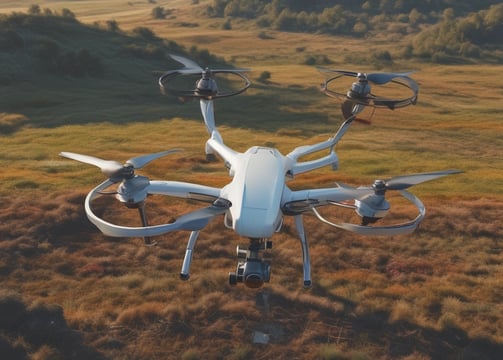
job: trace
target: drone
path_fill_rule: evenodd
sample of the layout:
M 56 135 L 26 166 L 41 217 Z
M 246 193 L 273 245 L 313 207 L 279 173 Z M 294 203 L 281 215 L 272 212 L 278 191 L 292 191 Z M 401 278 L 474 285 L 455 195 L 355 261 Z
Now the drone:
M 164 72 L 158 82 L 162 93 L 188 99 L 199 99 L 202 116 L 210 138 L 205 143 L 205 152 L 208 158 L 222 158 L 232 180 L 221 188 L 186 182 L 163 180 L 152 180 L 135 172 L 154 160 L 180 150 L 176 149 L 135 157 L 123 163 L 69 152 L 60 152 L 61 156 L 98 167 L 108 178 L 90 191 L 86 197 L 84 205 L 88 219 L 106 236 L 119 237 L 142 237 L 149 246 L 157 244 L 151 238 L 174 231 L 190 231 L 180 274 L 181 280 L 188 280 L 195 246 L 200 233 L 213 218 L 222 217 L 224 226 L 250 241 L 247 246 L 238 246 L 236 252 L 238 260 L 236 270 L 229 273 L 229 285 L 241 283 L 250 288 L 258 288 L 271 280 L 271 259 L 265 256 L 272 247 L 272 236 L 281 230 L 284 217 L 293 217 L 302 252 L 303 284 L 307 289 L 312 286 L 310 254 L 303 216 L 309 212 L 326 225 L 360 234 L 390 236 L 412 233 L 425 216 L 425 207 L 419 199 L 407 190 L 411 186 L 460 172 L 456 170 L 422 173 L 377 180 L 370 186 L 354 187 L 336 183 L 334 187 L 293 190 L 288 187 L 287 182 L 300 174 L 328 166 L 336 170 L 339 162 L 335 147 L 361 111 L 368 107 L 393 109 L 417 103 L 418 86 L 408 73 L 360 73 L 320 68 L 321 72 L 329 74 L 329 78 L 322 84 L 322 91 L 329 96 L 343 99 L 341 107 L 344 120 L 334 135 L 325 141 L 297 147 L 285 156 L 273 147 L 253 146 L 244 152 L 236 151 L 225 144 L 215 124 L 214 100 L 243 93 L 251 84 L 244 73 L 249 69 L 217 69 L 203 68 L 193 61 L 179 55 L 169 55 L 183 65 L 181 69 Z M 174 221 L 158 225 L 149 225 L 145 211 L 146 198 L 154 194 L 205 202 L 206 206 L 181 215 Z M 122 226 L 107 221 L 97 215 L 92 205 L 97 198 L 112 194 L 127 207 L 138 209 L 143 226 Z M 417 207 L 418 215 L 411 220 L 391 225 L 375 225 L 390 211 L 390 204 L 386 198 L 387 191 L 396 191 Z M 361 219 L 360 224 L 329 220 L 318 210 L 326 205 L 353 209 Z M 396 99 L 379 96 L 372 92 L 372 85 L 384 85 L 392 82 L 410 90 L 409 97 Z M 220 91 L 217 85 L 217 75 L 221 73 L 235 77 L 242 84 L 239 88 L 228 91 Z M 174 80 L 188 76 L 201 76 L 187 91 L 173 86 Z M 340 77 L 351 77 L 355 80 L 348 92 L 332 90 L 332 86 Z M 312 160 L 313 154 L 321 152 L 321 156 Z M 300 161 L 308 154 L 310 160 Z M 114 185 L 115 191 L 106 190 Z

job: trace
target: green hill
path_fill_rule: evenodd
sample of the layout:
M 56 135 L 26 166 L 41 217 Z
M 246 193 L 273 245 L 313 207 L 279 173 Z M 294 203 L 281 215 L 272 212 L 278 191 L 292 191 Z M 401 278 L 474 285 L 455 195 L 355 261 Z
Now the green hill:
M 148 28 L 138 27 L 129 32 L 121 31 L 115 21 L 108 22 L 105 27 L 85 25 L 70 15 L 24 14 L 16 13 L 0 17 L 0 88 L 2 92 L 0 107 L 2 112 L 22 114 L 35 126 L 55 126 L 68 123 L 102 122 L 125 122 L 138 119 L 139 113 L 144 121 L 157 120 L 166 114 L 166 106 L 159 107 L 160 92 L 157 86 L 157 72 L 181 66 L 167 57 L 168 53 L 184 54 L 202 63 L 219 64 L 223 61 L 194 46 L 188 50 L 171 41 L 160 39 Z M 93 114 L 89 115 L 89 109 L 93 109 Z

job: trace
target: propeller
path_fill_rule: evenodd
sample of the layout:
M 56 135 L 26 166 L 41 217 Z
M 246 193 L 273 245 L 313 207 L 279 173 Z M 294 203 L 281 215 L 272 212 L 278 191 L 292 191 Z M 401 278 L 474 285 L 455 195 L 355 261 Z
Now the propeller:
M 370 73 L 366 73 L 350 71 L 334 69 L 330 69 L 323 67 L 318 67 L 319 71 L 330 74 L 336 73 L 340 76 L 346 76 L 364 79 L 373 83 L 377 85 L 383 85 L 391 81 L 396 78 L 408 78 L 410 79 L 409 75 L 411 75 L 414 71 L 402 72 L 393 72 L 385 73 L 387 72 Z
M 233 204 L 228 200 L 223 198 L 217 198 L 212 204 L 211 206 L 197 210 L 191 212 L 178 218 L 176 221 L 182 224 L 187 224 L 183 227 L 188 230 L 195 231 L 202 229 L 214 216 L 222 214 L 226 212 Z
M 357 189 L 368 189 L 374 192 L 355 200 L 356 211 L 362 218 L 362 225 L 367 225 L 375 222 L 385 216 L 390 208 L 390 204 L 385 198 L 386 191 L 391 190 L 405 190 L 412 186 L 441 177 L 452 174 L 460 173 L 462 171 L 456 170 L 447 170 L 443 171 L 440 171 L 428 173 L 421 173 L 396 177 L 386 180 L 375 180 L 374 184 L 370 187 L 360 187 Z
M 106 160 L 96 157 L 69 152 L 60 152 L 61 156 L 98 167 L 109 179 L 111 183 L 115 183 L 120 182 L 116 192 L 102 194 L 115 194 L 115 197 L 129 208 L 137 208 L 139 212 L 140 218 L 143 226 L 148 226 L 148 222 L 145 210 L 145 200 L 148 194 L 147 188 L 150 183 L 149 178 L 144 176 L 136 175 L 134 170 L 142 168 L 152 161 L 166 155 L 180 151 L 179 148 L 151 154 L 143 155 L 129 159 L 124 164 L 111 160 Z M 147 245 L 153 245 L 157 244 L 145 236 L 144 240 Z
M 181 56 L 170 54 L 170 57 L 185 66 L 183 68 L 166 72 L 159 79 L 159 85 L 163 93 L 170 93 L 183 99 L 190 98 L 199 98 L 209 100 L 237 95 L 245 91 L 251 84 L 247 77 L 241 73 L 249 71 L 249 69 L 240 68 L 232 69 L 210 69 L 209 67 L 203 68 L 193 61 Z M 219 92 L 214 75 L 220 73 L 228 73 L 240 77 L 244 82 L 243 86 L 237 90 L 225 92 Z M 200 73 L 201 77 L 196 83 L 195 88 L 191 90 L 185 90 L 175 89 L 168 87 L 169 83 L 176 78 L 183 75 L 199 75 Z
M 341 110 L 345 120 L 354 117 L 363 110 L 366 106 L 381 107 L 385 107 L 393 109 L 416 103 L 419 89 L 417 83 L 409 77 L 413 72 L 367 73 L 357 72 L 342 70 L 336 70 L 320 67 L 319 70 L 324 73 L 331 74 L 335 74 L 322 84 L 322 90 L 326 95 L 343 99 Z M 370 83 L 377 85 L 384 85 L 390 83 L 397 84 L 406 87 L 413 93 L 409 97 L 393 99 L 378 96 L 372 93 Z M 350 90 L 344 93 L 330 89 L 328 84 L 344 76 L 357 79 L 351 86 Z

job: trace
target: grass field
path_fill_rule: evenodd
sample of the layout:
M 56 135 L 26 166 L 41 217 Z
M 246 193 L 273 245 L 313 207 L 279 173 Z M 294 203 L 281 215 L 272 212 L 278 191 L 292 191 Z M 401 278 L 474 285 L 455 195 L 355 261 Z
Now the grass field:
M 293 221 L 286 219 L 283 230 L 274 237 L 272 281 L 259 291 L 227 286 L 227 272 L 235 269 L 235 246 L 248 240 L 238 238 L 216 220 L 201 233 L 188 283 L 178 279 L 188 233 L 177 232 L 161 236 L 157 248 L 144 248 L 141 239 L 104 238 L 87 220 L 83 208 L 84 195 L 104 177 L 97 169 L 60 158 L 59 151 L 72 151 L 123 161 L 135 155 L 182 147 L 183 152 L 158 160 L 141 171 L 146 176 L 223 186 L 230 180 L 222 163 L 206 163 L 203 149 L 207 136 L 196 101 L 182 104 L 159 94 L 153 72 L 176 65 L 164 59 L 144 59 L 122 54 L 116 44 L 149 45 L 129 32 L 138 26 L 148 26 L 160 37 L 175 42 L 187 52 L 192 46 L 206 50 L 236 67 L 250 67 L 253 85 L 246 94 L 216 103 L 216 117 L 226 143 L 241 152 L 254 145 L 274 146 L 285 154 L 295 147 L 324 139 L 335 131 L 341 120 L 337 103 L 317 90 L 324 77 L 312 66 L 304 65 L 306 57 L 326 55 L 332 62 L 328 67 L 373 71 L 360 63 L 368 54 L 381 49 L 398 52 L 401 44 L 382 40 L 371 44 L 364 40 L 267 31 L 267 39 L 259 36 L 260 30 L 247 23 L 233 23 L 232 31 L 221 30 L 222 19 L 193 18 L 205 3 L 192 4 L 182 1 L 103 1 L 39 1 L 41 8 L 70 9 L 84 25 L 116 20 L 124 33 L 92 35 L 96 28 L 78 30 L 84 45 L 103 55 L 107 72 L 102 79 L 34 75 L 29 68 L 23 81 L 0 85 L 0 259 L 0 348 L 21 358 L 37 359 L 267 359 L 497 359 L 503 352 L 503 287 L 500 280 L 503 274 L 503 163 L 502 66 L 481 64 L 461 65 L 437 65 L 401 60 L 380 70 L 414 70 L 420 89 L 418 105 L 395 111 L 378 111 L 370 125 L 355 124 L 338 146 L 340 170 L 324 169 L 297 177 L 291 184 L 293 188 L 331 186 L 335 182 L 366 186 L 379 177 L 454 168 L 465 172 L 412 188 L 428 207 L 425 221 L 413 235 L 392 237 L 362 237 L 323 226 L 312 216 L 304 216 L 311 245 L 314 288 L 302 289 L 302 259 Z M 152 222 L 164 222 L 194 205 L 151 197 L 148 209 Z M 136 211 L 119 208 L 107 211 L 109 217 L 138 223 Z M 25 11 L 32 3 L 28 1 L 2 1 L 0 12 Z M 171 8 L 173 15 L 164 20 L 153 20 L 150 14 L 153 6 Z M 255 81 L 264 70 L 272 73 L 268 83 Z M 253 336 L 268 335 L 268 344 L 255 344 Z M 408 211 L 408 205 L 398 202 L 393 212 Z M 19 70 L 12 61 L 0 73 Z

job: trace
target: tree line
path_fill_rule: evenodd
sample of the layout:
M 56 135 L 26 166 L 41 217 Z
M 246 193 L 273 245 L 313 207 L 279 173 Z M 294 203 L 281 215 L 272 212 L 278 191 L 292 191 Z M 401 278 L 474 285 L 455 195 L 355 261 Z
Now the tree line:
M 370 37 L 379 32 L 398 36 L 415 35 L 404 51 L 402 56 L 415 56 L 436 61 L 447 61 L 450 56 L 479 58 L 488 47 L 502 45 L 503 21 L 503 2 L 496 0 L 479 0 L 475 2 L 470 0 L 330 0 L 319 0 L 306 1 L 298 0 L 214 0 L 206 9 L 206 15 L 210 17 L 237 18 L 243 18 L 254 21 L 260 27 L 283 31 L 321 33 L 360 37 Z

